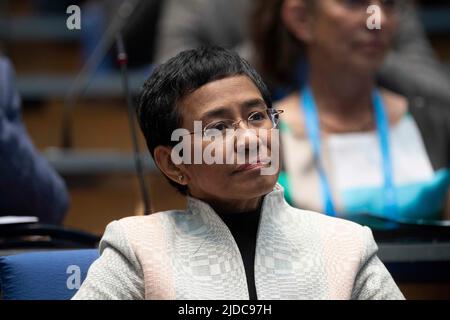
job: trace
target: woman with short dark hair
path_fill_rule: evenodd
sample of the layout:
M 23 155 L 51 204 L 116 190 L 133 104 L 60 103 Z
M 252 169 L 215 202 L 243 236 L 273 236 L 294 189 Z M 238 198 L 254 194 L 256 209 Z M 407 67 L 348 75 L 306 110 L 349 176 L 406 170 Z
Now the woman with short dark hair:
M 188 197 L 188 210 L 159 212 L 145 217 L 132 217 L 113 222 L 107 228 L 100 245 L 101 257 L 91 266 L 86 280 L 73 299 L 385 299 L 403 299 L 402 295 L 389 273 L 376 255 L 377 247 L 369 229 L 350 222 L 292 208 L 285 202 L 283 189 L 277 184 L 278 168 L 268 170 L 277 160 L 277 128 L 280 110 L 274 110 L 266 87 L 256 72 L 236 54 L 220 48 L 210 47 L 183 52 L 157 68 L 144 85 L 138 109 L 138 118 L 150 151 L 158 167 L 169 180 Z M 179 149 L 175 137 L 182 137 L 189 142 Z M 203 158 L 192 163 L 190 156 L 199 151 Z M 239 155 L 243 155 L 244 163 L 239 163 Z

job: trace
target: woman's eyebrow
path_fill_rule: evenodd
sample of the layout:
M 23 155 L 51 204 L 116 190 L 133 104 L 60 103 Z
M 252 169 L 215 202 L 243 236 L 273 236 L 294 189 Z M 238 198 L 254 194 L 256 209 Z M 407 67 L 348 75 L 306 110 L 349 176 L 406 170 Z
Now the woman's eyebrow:
M 229 109 L 229 107 L 223 106 L 222 106 L 205 112 L 201 117 L 202 121 L 210 118 L 214 118 L 230 116 L 232 113 Z M 241 108 L 244 109 L 248 109 L 256 107 L 266 107 L 266 103 L 262 99 L 256 98 L 258 99 L 253 99 L 246 101 L 241 104 Z
M 259 98 L 255 99 L 249 100 L 242 104 L 242 107 L 246 109 L 256 107 L 267 107 L 265 101 Z
M 206 112 L 201 116 L 201 120 L 203 121 L 210 118 L 215 118 L 229 116 L 231 113 L 228 107 L 219 107 L 218 108 L 211 110 L 210 110 Z

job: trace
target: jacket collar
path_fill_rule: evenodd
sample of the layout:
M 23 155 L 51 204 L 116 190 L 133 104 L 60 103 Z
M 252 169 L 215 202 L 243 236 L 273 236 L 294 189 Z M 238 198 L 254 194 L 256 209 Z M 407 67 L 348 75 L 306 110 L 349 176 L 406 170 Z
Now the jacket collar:
M 271 192 L 264 196 L 263 203 L 261 209 L 261 217 L 267 212 L 271 212 L 271 214 L 277 214 L 283 212 L 283 210 L 272 210 L 275 209 L 280 209 L 287 205 L 284 198 L 284 190 L 282 186 L 277 183 Z M 203 201 L 193 197 L 187 195 L 187 213 L 194 215 L 200 215 L 207 224 L 212 218 L 215 222 L 219 217 L 213 208 L 207 203 Z
M 193 252 L 200 256 L 211 254 L 204 250 L 209 247 L 204 241 L 214 241 L 213 245 L 215 249 L 214 256 L 226 256 L 230 259 L 226 263 L 234 268 L 233 276 L 227 280 L 231 287 L 236 288 L 233 294 L 233 299 L 249 299 L 244 263 L 238 247 L 231 233 L 226 225 L 210 205 L 203 201 L 189 196 L 188 199 L 186 215 L 183 215 L 183 221 L 190 220 L 191 225 L 195 222 L 198 230 L 202 230 L 202 232 L 195 232 L 197 237 L 200 233 L 204 236 L 198 240 L 198 245 Z M 284 222 L 289 215 L 289 206 L 284 199 L 284 190 L 278 183 L 271 192 L 264 196 L 259 224 L 255 256 L 255 283 L 257 294 L 259 299 L 269 299 L 275 292 L 265 283 L 266 275 L 266 260 L 273 260 L 270 249 L 273 244 L 269 241 L 272 237 L 274 226 L 282 226 Z M 280 244 L 278 239 L 277 244 L 285 249 L 290 248 L 291 244 L 286 238 L 286 242 Z M 185 285 L 192 291 L 191 283 Z M 276 290 L 277 294 L 287 289 Z M 197 290 L 201 291 L 204 289 L 200 288 Z M 184 264 L 189 265 L 190 261 Z M 193 255 L 189 259 L 194 259 Z M 283 229 L 280 227 L 277 231 Z M 199 229 L 198 226 L 204 227 Z

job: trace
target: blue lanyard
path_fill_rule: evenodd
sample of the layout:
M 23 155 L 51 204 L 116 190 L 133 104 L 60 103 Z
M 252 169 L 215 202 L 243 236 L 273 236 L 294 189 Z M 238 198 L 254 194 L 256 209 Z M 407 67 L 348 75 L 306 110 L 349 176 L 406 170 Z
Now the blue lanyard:
M 307 85 L 302 91 L 301 97 L 305 119 L 308 137 L 312 146 L 314 161 L 318 171 L 324 203 L 325 213 L 331 216 L 336 216 L 335 206 L 334 206 L 329 182 L 325 172 L 321 154 L 321 139 L 319 118 L 315 101 L 311 88 Z M 391 158 L 391 153 L 389 139 L 389 122 L 386 113 L 382 97 L 378 90 L 374 90 L 372 97 L 375 115 L 377 129 L 380 145 L 382 157 L 384 178 L 384 194 L 385 198 L 384 213 L 387 217 L 394 218 L 396 214 L 396 196 L 393 178 L 393 172 Z

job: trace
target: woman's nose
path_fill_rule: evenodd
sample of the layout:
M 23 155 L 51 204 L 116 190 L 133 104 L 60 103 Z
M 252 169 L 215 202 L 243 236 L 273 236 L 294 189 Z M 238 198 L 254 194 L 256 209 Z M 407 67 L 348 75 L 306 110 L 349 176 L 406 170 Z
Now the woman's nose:
M 242 119 L 238 121 L 233 124 L 233 128 L 236 130 L 244 130 L 249 129 L 248 123 Z
M 246 149 L 244 150 L 256 149 L 258 148 L 259 140 L 258 134 L 257 133 L 254 129 L 250 129 L 246 127 L 244 129 L 240 129 L 236 130 L 235 141 L 235 145 L 236 149 L 241 149 L 239 150 Z

